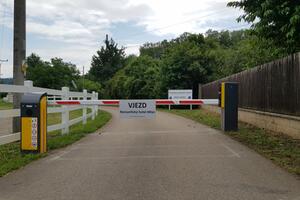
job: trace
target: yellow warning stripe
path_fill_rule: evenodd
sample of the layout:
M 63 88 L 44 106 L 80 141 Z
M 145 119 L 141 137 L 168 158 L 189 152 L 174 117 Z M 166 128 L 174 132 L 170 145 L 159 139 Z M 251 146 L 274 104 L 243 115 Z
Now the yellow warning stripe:
M 221 108 L 225 108 L 225 84 L 224 81 L 221 85 Z

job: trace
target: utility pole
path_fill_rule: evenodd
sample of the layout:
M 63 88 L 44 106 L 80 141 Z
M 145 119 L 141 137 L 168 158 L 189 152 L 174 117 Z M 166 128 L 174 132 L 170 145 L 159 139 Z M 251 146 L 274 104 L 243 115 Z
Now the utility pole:
M 14 0 L 14 39 L 13 62 L 13 81 L 14 85 L 24 85 L 24 74 L 22 70 L 22 66 L 24 65 L 26 57 L 26 0 Z M 20 94 L 16 94 L 16 92 L 13 96 L 13 105 L 14 109 L 16 109 L 20 108 L 20 104 L 22 95 Z M 13 132 L 16 133 L 16 132 L 20 132 L 20 118 L 16 116 L 13 120 Z

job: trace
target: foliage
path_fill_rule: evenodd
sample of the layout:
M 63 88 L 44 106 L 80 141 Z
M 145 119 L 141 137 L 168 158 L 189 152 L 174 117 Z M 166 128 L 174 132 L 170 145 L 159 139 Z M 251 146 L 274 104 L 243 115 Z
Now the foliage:
M 0 100 L 0 110 L 6 110 L 14 108 L 13 107 L 12 103 L 6 102 L 1 99 Z
M 72 82 L 72 80 L 76 80 L 79 76 L 79 72 L 74 64 L 65 62 L 60 58 L 55 58 L 51 59 L 51 62 L 46 62 L 42 60 L 39 56 L 35 54 L 31 54 L 27 59 L 28 69 L 26 78 L 33 81 L 34 85 L 40 87 L 56 89 L 61 89 L 61 87 L 67 86 L 71 86 Z
M 253 30 L 259 37 L 263 38 L 270 39 L 275 42 L 276 45 L 280 47 L 285 47 L 289 53 L 293 53 L 300 50 L 300 1 L 296 0 L 243 0 L 239 1 L 233 1 L 227 4 L 229 6 L 244 9 L 244 14 L 239 17 L 238 20 L 239 21 L 243 20 L 247 22 L 253 23 Z
M 115 40 L 111 39 L 109 41 L 108 36 L 105 41 L 104 40 L 105 45 L 104 47 L 100 47 L 102 48 L 92 57 L 91 68 L 89 72 L 89 77 L 90 75 L 91 79 L 97 81 L 102 84 L 109 80 L 117 71 L 123 67 L 125 54 L 123 46 L 122 48 L 118 48 L 118 44 L 113 41 Z
M 235 31 L 231 32 L 227 31 L 218 32 L 212 31 L 208 31 L 206 41 L 212 43 L 216 47 L 210 52 L 214 55 L 215 61 L 214 68 L 214 72 L 211 78 L 213 80 L 219 79 L 232 74 L 240 72 L 244 70 L 249 69 L 258 65 L 271 61 L 284 55 L 284 50 L 280 48 L 276 48 L 270 40 L 262 39 L 252 34 L 247 30 L 245 31 Z
M 154 98 L 158 98 L 160 94 L 160 83 L 159 78 L 160 80 L 160 74 L 159 61 L 148 56 L 141 56 L 137 58 L 132 58 L 126 67 L 118 72 L 113 78 L 109 81 L 107 90 L 108 94 L 111 98 L 125 98 L 125 99 L 129 98 L 133 99 Z
M 172 88 L 181 89 L 196 88 L 199 83 L 204 83 L 210 80 L 210 78 L 213 72 L 214 58 L 210 53 L 208 44 L 206 43 L 203 35 L 199 34 L 191 34 L 185 33 L 179 37 L 175 44 L 172 45 L 168 48 L 166 50 L 162 57 L 162 88 L 165 92 L 168 89 L 174 89 Z
M 101 98 L 166 98 L 168 89 L 183 89 L 192 88 L 194 91 L 194 97 L 197 98 L 198 84 L 203 84 L 245 70 L 281 57 L 287 54 L 286 49 L 275 46 L 272 39 L 266 39 L 252 34 L 251 30 L 227 31 L 219 31 L 209 30 L 204 34 L 198 34 L 184 33 L 178 37 L 169 41 L 165 40 L 155 43 L 146 43 L 141 47 L 139 56 L 131 55 L 127 57 L 124 56 L 124 48 L 119 48 L 113 39 L 106 38 L 104 46 L 93 56 L 90 71 L 84 78 L 79 76 L 79 73 L 75 66 L 70 63 L 65 63 L 62 59 L 56 58 L 48 62 L 43 61 L 37 55 L 33 54 L 28 58 L 29 69 L 28 72 L 28 78 L 34 81 L 36 86 L 58 89 L 64 86 L 68 86 L 72 89 L 81 91 L 84 87 L 90 92 L 94 91 L 98 92 Z M 72 86 L 72 79 L 76 83 L 77 89 Z
M 90 80 L 86 78 L 83 81 L 83 78 L 81 78 L 75 81 L 75 82 L 77 86 L 77 90 L 79 91 L 83 91 L 83 89 L 85 89 L 90 93 L 94 91 L 99 93 L 99 96 L 101 96 L 103 92 L 103 86 L 99 83 L 95 81 Z
M 208 30 L 205 35 L 185 33 L 178 37 L 172 40 L 155 43 L 147 43 L 140 48 L 141 56 L 146 55 L 159 60 L 161 72 L 160 79 L 155 81 L 161 81 L 160 88 L 162 98 L 166 97 L 167 89 L 173 88 L 177 89 L 184 88 L 193 88 L 196 95 L 197 91 L 197 86 L 200 82 L 203 84 L 256 66 L 280 57 L 286 54 L 284 49 L 275 47 L 272 41 L 253 35 L 248 30 L 232 31 L 220 31 Z
M 152 43 L 148 43 L 150 42 L 145 43 L 141 48 L 140 46 L 140 53 L 142 56 L 145 55 L 149 56 L 153 58 L 160 59 L 165 52 L 166 48 L 167 48 L 171 45 L 170 44 L 167 40 L 163 40 L 162 42 Z

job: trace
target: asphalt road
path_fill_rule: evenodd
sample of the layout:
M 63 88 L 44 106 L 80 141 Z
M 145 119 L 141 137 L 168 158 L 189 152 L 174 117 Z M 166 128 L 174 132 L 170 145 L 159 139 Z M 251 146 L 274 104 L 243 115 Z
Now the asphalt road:
M 86 200 L 111 200 L 115 199 L 124 200 L 187 200 L 191 199 L 204 200 L 259 200 L 300 200 L 300 180 L 276 166 L 271 162 L 218 131 L 177 116 L 165 113 L 158 113 L 157 118 L 152 120 L 144 119 L 118 119 L 117 110 L 112 110 L 113 120 L 103 129 L 83 139 L 79 142 L 62 150 L 58 150 L 47 157 L 32 163 L 27 166 L 0 179 L 0 200 L 7 200 Z

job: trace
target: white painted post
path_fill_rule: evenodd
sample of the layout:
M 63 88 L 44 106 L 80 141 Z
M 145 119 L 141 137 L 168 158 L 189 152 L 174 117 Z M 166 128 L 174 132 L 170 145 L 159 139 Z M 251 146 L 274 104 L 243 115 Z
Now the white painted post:
M 95 118 L 96 109 L 95 106 L 96 108 L 95 104 L 92 108 L 92 120 L 96 119 Z M 95 99 L 96 94 L 94 90 L 92 93 L 92 100 L 96 100 Z
M 62 116 L 62 120 L 61 120 L 63 125 L 62 134 L 65 134 L 69 133 L 69 111 L 68 106 L 62 106 L 62 111 L 63 109 Z M 62 100 L 69 100 L 69 88 L 67 87 L 62 87 L 62 93 L 63 91 Z
M 86 124 L 87 122 L 87 108 L 84 104 L 83 109 L 83 117 L 82 115 L 83 119 L 83 124 Z M 87 91 L 85 88 L 83 91 L 83 96 L 84 94 L 83 99 L 83 100 L 87 100 Z
M 98 107 L 98 105 L 94 107 L 96 107 L 96 116 L 98 116 L 99 105 Z M 96 93 L 95 100 L 98 100 L 99 99 L 99 95 L 97 91 Z
M 25 80 L 27 81 L 24 81 L 24 86 L 29 87 L 33 87 L 33 81 L 29 80 Z
M 171 105 L 169 105 L 169 110 L 171 110 Z
M 191 111 L 193 107 L 191 106 L 193 105 L 190 105 L 190 109 Z

